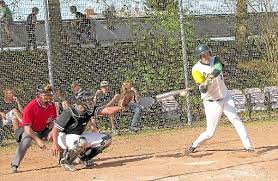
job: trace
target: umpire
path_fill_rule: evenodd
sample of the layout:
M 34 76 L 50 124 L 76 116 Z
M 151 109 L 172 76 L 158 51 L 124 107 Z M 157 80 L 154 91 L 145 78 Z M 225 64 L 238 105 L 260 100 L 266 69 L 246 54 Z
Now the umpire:
M 22 124 L 20 128 L 16 130 L 16 140 L 18 143 L 18 147 L 14 158 L 11 163 L 11 168 L 13 172 L 17 172 L 17 170 L 29 147 L 30 147 L 32 140 L 42 149 L 47 148 L 43 141 L 47 139 L 54 122 L 52 121 L 56 120 L 57 116 L 55 105 L 52 101 L 53 96 L 52 87 L 48 84 L 46 85 L 41 85 L 37 87 L 37 97 L 29 102 L 23 111 L 23 119 Z

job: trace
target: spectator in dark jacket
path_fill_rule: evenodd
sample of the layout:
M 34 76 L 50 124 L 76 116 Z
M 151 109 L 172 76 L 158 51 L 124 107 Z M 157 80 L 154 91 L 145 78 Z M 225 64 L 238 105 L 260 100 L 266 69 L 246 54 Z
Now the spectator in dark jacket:
M 40 10 L 36 7 L 33 7 L 32 9 L 32 13 L 28 15 L 26 25 L 26 30 L 28 38 L 26 50 L 27 49 L 28 51 L 33 44 L 33 49 L 37 49 L 36 41 L 36 37 L 35 33 L 37 21 L 37 15 L 39 11 Z

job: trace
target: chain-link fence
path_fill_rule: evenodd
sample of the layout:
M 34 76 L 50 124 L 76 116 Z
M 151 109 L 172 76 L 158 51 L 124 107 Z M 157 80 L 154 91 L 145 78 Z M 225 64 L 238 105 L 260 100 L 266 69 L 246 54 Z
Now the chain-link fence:
M 122 82 L 128 79 L 133 82 L 141 97 L 153 97 L 162 93 L 185 88 L 185 73 L 188 74 L 190 87 L 196 87 L 190 94 L 191 115 L 193 123 L 204 120 L 204 111 L 197 87 L 191 76 L 191 68 L 197 61 L 194 51 L 197 44 L 201 42 L 206 43 L 211 47 L 213 54 L 218 55 L 224 64 L 224 77 L 229 90 L 239 89 L 244 98 L 236 103 L 245 118 L 259 118 L 272 115 L 276 112 L 277 97 L 272 97 L 272 92 L 267 93 L 267 87 L 277 86 L 277 25 L 277 15 L 275 11 L 269 14 L 250 14 L 247 21 L 248 29 L 248 39 L 244 48 L 239 49 L 235 41 L 237 20 L 235 14 L 235 2 L 221 1 L 209 1 L 184 3 L 185 12 L 185 30 L 188 59 L 188 65 L 184 66 L 177 4 L 167 1 L 168 5 L 160 1 L 85 1 L 60 0 L 59 6 L 53 2 L 49 8 L 45 8 L 46 1 L 37 1 L 7 0 L 5 8 L 10 8 L 13 20 L 1 22 L 1 73 L 1 89 L 11 88 L 24 106 L 36 95 L 36 86 L 41 83 L 48 82 L 51 75 L 56 90 L 60 90 L 61 96 L 57 101 L 65 100 L 73 94 L 71 90 L 71 82 L 77 81 L 94 95 L 99 88 L 102 81 L 108 81 L 110 89 L 114 94 L 119 92 Z M 175 96 L 168 100 L 157 101 L 148 109 L 142 109 L 139 127 L 143 129 L 151 128 L 183 126 L 188 123 L 187 116 L 186 97 Z M 117 129 L 123 130 L 128 127 L 133 115 L 130 110 L 127 114 L 121 113 L 114 118 Z M 13 131 L 11 126 L 2 126 L 0 133 L 1 144 L 11 136 Z M 259 88 L 263 96 L 252 101 L 247 88 Z M 56 8 L 60 7 L 61 21 L 50 13 Z M 45 26 L 45 11 L 50 11 L 49 18 L 50 24 Z M 207 11 L 203 7 L 206 3 L 218 8 Z M 104 123 L 101 117 L 96 120 L 101 128 Z M 3 92 L 1 92 L 1 105 L 5 105 Z M 272 3 L 273 10 L 277 9 L 277 4 Z M 34 12 L 34 7 L 38 8 L 38 13 Z M 257 102 L 262 108 L 257 109 Z M 260 22 L 267 23 L 263 26 Z M 6 12 L 0 9 L 0 13 Z

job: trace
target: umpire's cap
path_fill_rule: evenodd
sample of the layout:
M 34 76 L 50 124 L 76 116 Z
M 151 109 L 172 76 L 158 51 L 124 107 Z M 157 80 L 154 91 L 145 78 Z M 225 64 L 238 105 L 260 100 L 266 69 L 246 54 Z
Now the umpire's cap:
M 37 86 L 37 93 L 52 92 L 53 92 L 53 87 L 49 84 L 41 84 Z
M 207 52 L 210 52 L 211 54 L 211 49 L 205 44 L 200 44 L 196 47 L 195 52 L 196 56 L 199 58 L 201 58 L 199 57 Z

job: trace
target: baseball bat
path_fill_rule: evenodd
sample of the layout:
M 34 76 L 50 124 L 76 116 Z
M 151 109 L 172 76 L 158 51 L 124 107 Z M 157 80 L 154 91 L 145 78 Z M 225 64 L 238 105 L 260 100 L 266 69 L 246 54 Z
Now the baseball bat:
M 187 89 L 176 90 L 161 94 L 157 95 L 156 97 L 157 101 L 158 101 L 165 98 L 172 96 L 180 95 L 182 93 L 186 94 L 188 90 L 189 91 L 193 89 L 191 88 L 185 88 Z

